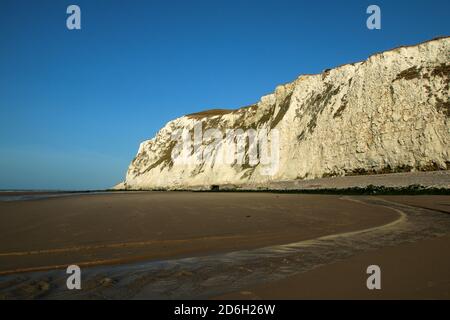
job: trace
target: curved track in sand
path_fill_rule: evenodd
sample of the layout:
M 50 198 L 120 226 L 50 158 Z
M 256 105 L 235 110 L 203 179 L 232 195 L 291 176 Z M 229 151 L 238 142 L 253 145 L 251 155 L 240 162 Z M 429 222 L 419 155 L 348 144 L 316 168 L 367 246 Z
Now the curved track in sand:
M 129 263 L 139 261 L 162 260 L 254 249 L 312 239 L 327 235 L 361 230 L 385 224 L 397 218 L 397 214 L 388 209 L 382 210 L 357 202 L 342 201 L 336 196 L 323 196 L 260 194 L 135 193 L 131 194 L 112 194 L 84 195 L 43 200 L 0 204 L 0 275 L 65 268 L 73 263 L 83 267 Z

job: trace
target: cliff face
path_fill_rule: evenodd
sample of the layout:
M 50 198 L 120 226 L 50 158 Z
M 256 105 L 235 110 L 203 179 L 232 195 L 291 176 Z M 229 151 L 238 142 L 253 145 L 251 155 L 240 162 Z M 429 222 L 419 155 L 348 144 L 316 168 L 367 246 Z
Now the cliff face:
M 446 37 L 409 47 L 403 47 L 371 56 L 368 60 L 331 69 L 317 75 L 303 75 L 291 83 L 277 87 L 274 93 L 263 97 L 257 104 L 236 110 L 213 110 L 181 117 L 170 122 L 152 139 L 142 143 L 136 156 L 130 165 L 124 183 L 118 187 L 127 189 L 184 188 L 227 184 L 263 186 L 267 182 L 356 174 L 397 172 L 402 171 L 450 169 L 450 104 L 449 100 L 450 66 L 450 38 Z M 184 129 L 190 136 L 195 136 L 195 125 L 205 135 L 208 129 L 218 129 L 224 133 L 231 129 L 240 129 L 246 133 L 253 130 L 261 138 L 267 138 L 270 154 L 276 165 L 265 165 L 261 158 L 261 151 L 257 151 L 259 162 L 251 161 L 251 141 L 248 135 L 240 151 L 244 161 L 225 163 L 218 158 L 219 150 L 227 142 L 218 142 L 218 149 L 211 148 L 211 143 L 205 136 L 193 144 L 187 153 L 212 155 L 196 157 L 196 161 L 179 162 L 174 155 L 180 150 L 173 133 Z

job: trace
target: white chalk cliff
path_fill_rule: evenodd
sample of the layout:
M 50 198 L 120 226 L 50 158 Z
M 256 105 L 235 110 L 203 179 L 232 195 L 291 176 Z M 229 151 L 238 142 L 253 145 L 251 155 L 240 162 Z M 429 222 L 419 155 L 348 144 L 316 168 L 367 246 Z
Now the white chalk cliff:
M 153 139 L 142 142 L 135 158 L 129 166 L 125 181 L 115 187 L 119 189 L 180 189 L 200 187 L 207 188 L 213 185 L 245 185 L 263 186 L 268 182 L 359 174 L 417 171 L 450 170 L 450 104 L 449 100 L 450 52 L 450 37 L 432 40 L 418 45 L 398 48 L 373 55 L 366 61 L 341 66 L 316 75 L 303 75 L 291 83 L 278 86 L 274 93 L 265 96 L 255 105 L 235 110 L 212 110 L 184 116 L 169 122 Z M 268 137 L 274 129 L 279 133 L 279 169 L 272 175 L 263 174 L 261 164 L 226 164 L 212 160 L 182 165 L 174 162 L 172 155 L 176 144 L 172 136 L 175 131 L 181 129 L 191 130 L 198 121 L 202 123 L 204 132 L 211 128 L 218 128 L 224 132 L 228 129 L 249 129 L 266 130 Z M 206 142 L 200 149 L 208 147 Z

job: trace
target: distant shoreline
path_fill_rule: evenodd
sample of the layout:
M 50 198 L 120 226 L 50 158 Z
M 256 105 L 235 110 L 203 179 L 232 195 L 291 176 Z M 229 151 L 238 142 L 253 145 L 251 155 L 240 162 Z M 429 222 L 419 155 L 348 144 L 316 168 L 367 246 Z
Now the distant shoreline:
M 0 191 L 0 202 L 21 201 L 39 200 L 44 199 L 89 194 L 129 193 L 150 192 L 182 192 L 205 193 L 265 193 L 284 194 L 339 195 L 450 195 L 450 188 L 441 188 L 427 187 L 419 185 L 412 185 L 405 187 L 387 187 L 370 185 L 366 187 L 336 188 L 306 189 L 237 189 L 201 190 L 179 189 L 174 190 L 166 189 L 159 189 L 119 190 L 110 190 L 64 191 Z

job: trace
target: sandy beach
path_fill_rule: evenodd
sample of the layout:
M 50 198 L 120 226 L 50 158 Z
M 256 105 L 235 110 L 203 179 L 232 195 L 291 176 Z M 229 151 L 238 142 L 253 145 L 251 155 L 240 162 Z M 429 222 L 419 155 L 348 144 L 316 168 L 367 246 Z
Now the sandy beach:
M 450 234 L 438 237 L 362 253 L 348 259 L 317 268 L 313 270 L 272 283 L 247 288 L 239 292 L 235 292 L 215 297 L 215 299 L 262 300 L 267 299 L 271 300 L 326 299 L 450 299 L 450 256 L 445 249 L 450 247 Z M 434 210 L 446 215 L 450 215 L 450 197 L 446 196 L 383 196 L 384 199 L 417 208 Z M 368 276 L 365 272 L 368 265 L 379 265 L 383 275 L 382 290 L 371 291 L 366 288 L 366 281 Z
M 0 202 L 0 298 L 88 298 L 92 299 L 117 298 L 155 299 L 166 298 L 272 299 L 447 298 L 450 286 L 449 257 L 443 251 L 450 242 L 450 196 L 353 196 L 256 193 L 140 192 L 114 193 L 80 194 L 35 200 Z M 77 263 L 84 271 L 84 289 L 75 294 L 65 289 L 65 267 Z M 373 263 L 381 265 L 385 273 L 382 293 L 369 292 L 365 286 L 366 268 Z
M 437 299 L 450 300 L 450 255 L 445 252 L 450 246 L 450 236 L 436 238 L 360 254 L 346 260 L 327 265 L 305 273 L 268 284 L 247 288 L 238 292 L 231 293 L 215 297 L 215 299 L 226 300 L 266 300 L 331 299 Z M 365 271 L 367 267 L 374 264 L 380 266 L 382 273 L 381 290 L 369 291 L 366 286 L 367 275 Z
M 363 229 L 387 223 L 399 217 L 396 212 L 340 199 L 338 196 L 261 194 L 227 194 L 176 192 L 171 193 L 157 192 L 116 194 L 82 195 L 32 201 L 4 202 L 0 204 L 0 274 L 57 268 L 72 264 L 85 265 L 114 264 L 141 260 L 164 259 L 257 248 L 271 245 L 291 243 L 327 235 Z

